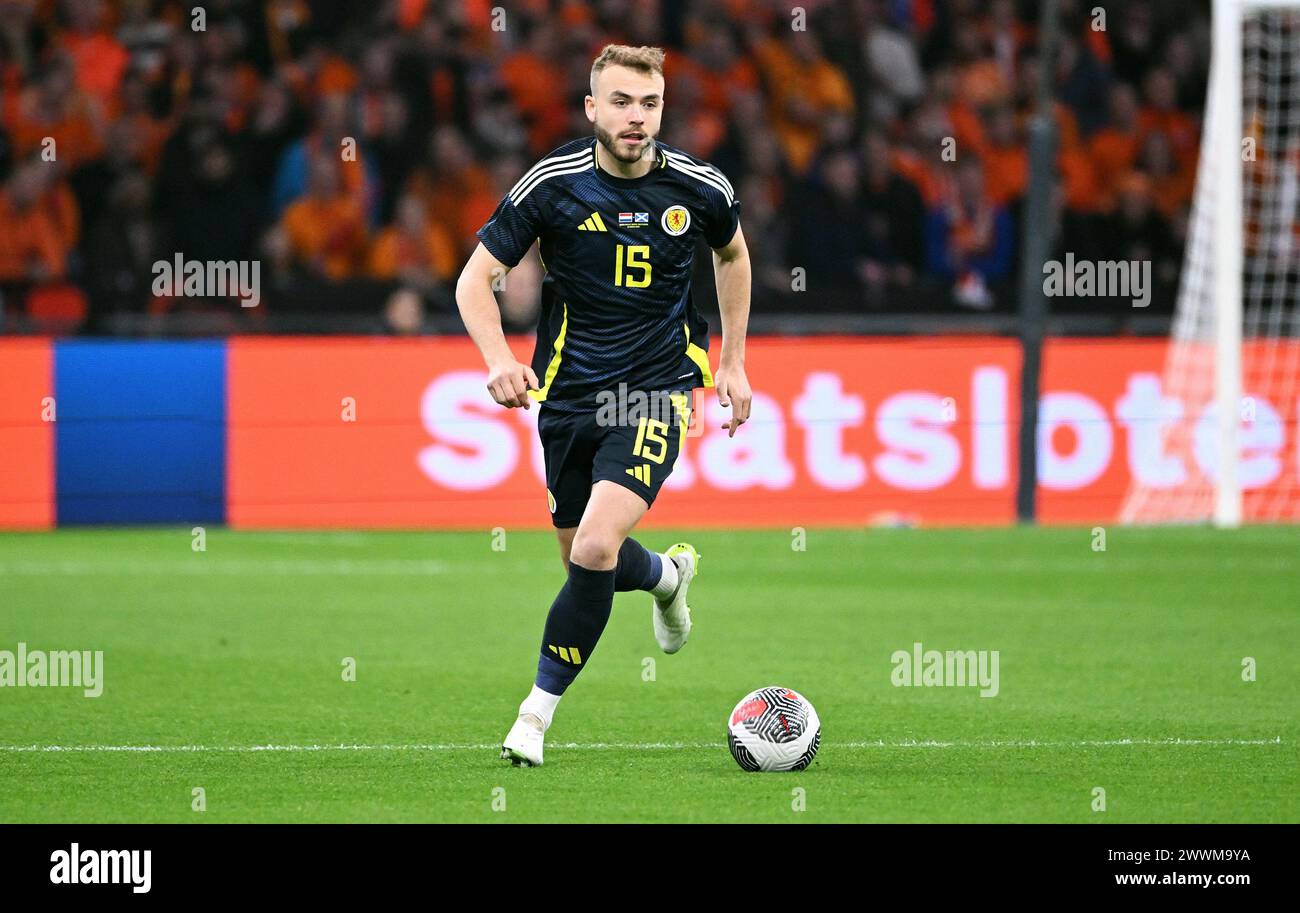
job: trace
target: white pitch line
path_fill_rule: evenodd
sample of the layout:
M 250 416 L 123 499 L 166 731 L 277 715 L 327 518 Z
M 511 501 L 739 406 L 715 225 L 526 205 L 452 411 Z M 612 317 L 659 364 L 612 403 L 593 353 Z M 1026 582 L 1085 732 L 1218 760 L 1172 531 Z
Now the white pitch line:
M 283 753 L 306 752 L 393 752 L 482 751 L 500 749 L 500 743 L 412 743 L 408 744 L 281 744 L 218 746 L 190 745 L 159 746 L 153 745 L 0 745 L 0 752 L 7 753 Z M 822 743 L 825 749 L 966 749 L 1082 748 L 1097 747 L 1139 747 L 1246 746 L 1281 745 L 1283 739 L 1279 736 L 1266 739 L 1204 739 L 1190 738 L 1083 740 L 1067 741 L 1029 740 L 945 741 L 939 740 L 869 741 Z M 575 743 L 552 743 L 547 748 L 599 750 L 668 750 L 717 748 L 723 742 L 720 738 L 717 742 Z
M 45 561 L 0 562 L 0 575 L 43 576 L 51 575 L 74 576 L 210 576 L 223 575 L 246 576 L 424 576 L 447 573 L 450 567 L 447 562 L 427 559 L 279 559 L 254 560 L 230 559 L 205 559 L 196 555 L 193 560 L 156 562 Z

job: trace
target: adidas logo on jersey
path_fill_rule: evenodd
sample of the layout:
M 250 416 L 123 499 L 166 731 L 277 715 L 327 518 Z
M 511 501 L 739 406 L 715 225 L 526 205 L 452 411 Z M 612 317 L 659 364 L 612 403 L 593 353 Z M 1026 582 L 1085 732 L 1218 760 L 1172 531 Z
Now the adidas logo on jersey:
M 579 227 L 579 231 L 587 231 L 606 232 L 608 231 L 599 213 L 593 213 L 592 216 L 585 220 Z

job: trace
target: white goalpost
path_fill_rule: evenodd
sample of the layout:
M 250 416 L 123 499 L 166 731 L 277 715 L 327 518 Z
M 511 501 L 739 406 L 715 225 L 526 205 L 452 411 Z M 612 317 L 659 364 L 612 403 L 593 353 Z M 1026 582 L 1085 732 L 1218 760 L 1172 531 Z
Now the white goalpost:
M 1212 60 L 1196 185 L 1176 311 L 1165 362 L 1157 414 L 1141 417 L 1159 428 L 1160 456 L 1132 479 L 1120 512 L 1126 523 L 1190 523 L 1210 521 L 1224 528 L 1247 522 L 1300 522 L 1300 293 L 1300 0 L 1214 0 Z

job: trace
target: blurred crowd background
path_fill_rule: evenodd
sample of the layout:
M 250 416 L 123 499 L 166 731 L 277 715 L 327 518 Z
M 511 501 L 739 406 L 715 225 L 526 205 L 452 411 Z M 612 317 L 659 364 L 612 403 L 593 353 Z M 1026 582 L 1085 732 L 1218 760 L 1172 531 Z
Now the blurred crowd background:
M 1027 165 L 1026 129 L 1039 81 L 1038 3 L 1013 0 L 811 0 L 803 3 L 807 30 L 793 29 L 792 5 L 761 0 L 543 0 L 491 3 L 486 0 L 210 0 L 0 0 L 0 319 L 6 332 L 159 333 L 266 332 L 454 332 L 454 280 L 498 200 L 539 157 L 590 128 L 582 110 L 592 60 L 607 41 L 667 48 L 663 140 L 717 165 L 736 186 L 753 261 L 755 326 L 769 331 L 822 325 L 892 331 L 916 325 L 981 326 L 977 317 L 1014 319 Z M 1119 330 L 1172 312 L 1192 194 L 1209 57 L 1207 0 L 1061 0 L 1062 41 L 1052 73 L 1058 183 L 1049 231 L 1059 257 L 1151 261 L 1155 289 L 1150 307 L 1136 315 L 1128 299 L 1052 299 L 1053 310 Z M 197 261 L 256 260 L 260 265 L 260 305 L 157 294 L 152 265 L 177 255 Z M 535 317 L 540 268 L 534 252 L 512 275 L 502 296 L 508 327 L 526 331 Z M 695 291 L 706 314 L 714 311 L 711 262 L 704 248 Z

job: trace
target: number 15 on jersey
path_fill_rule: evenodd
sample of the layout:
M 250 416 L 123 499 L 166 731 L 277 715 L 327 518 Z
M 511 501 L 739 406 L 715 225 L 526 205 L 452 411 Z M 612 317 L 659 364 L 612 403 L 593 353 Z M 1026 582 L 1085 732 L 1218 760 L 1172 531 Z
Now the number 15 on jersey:
M 629 245 L 617 244 L 616 251 L 615 285 L 630 288 L 647 288 L 651 283 L 651 265 L 649 261 L 650 247 L 646 245 Z M 639 277 L 634 273 L 639 272 Z

